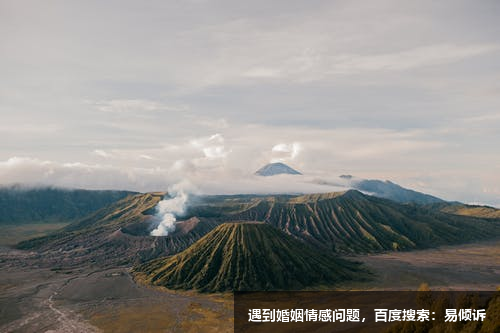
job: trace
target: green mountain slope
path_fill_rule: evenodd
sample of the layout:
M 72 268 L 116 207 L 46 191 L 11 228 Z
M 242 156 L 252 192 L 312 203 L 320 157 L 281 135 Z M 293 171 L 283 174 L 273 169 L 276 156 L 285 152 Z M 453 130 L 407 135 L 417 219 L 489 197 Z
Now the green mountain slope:
M 493 219 L 500 219 L 500 209 L 488 206 L 476 205 L 470 205 L 454 202 L 450 203 L 443 203 L 428 205 L 429 208 L 443 212 L 456 215 L 476 217 L 480 218 Z
M 68 266 L 78 265 L 82 263 L 91 263 L 101 266 L 110 266 L 134 263 L 178 252 L 186 248 L 214 228 L 217 224 L 211 220 L 202 221 L 197 218 L 192 218 L 185 221 L 179 221 L 177 231 L 167 237 L 157 237 L 149 236 L 149 231 L 155 226 L 155 206 L 163 197 L 165 193 L 148 193 L 144 194 L 131 195 L 116 203 L 108 206 L 85 218 L 69 225 L 60 231 L 47 236 L 24 241 L 16 245 L 20 249 L 36 250 L 43 254 L 44 260 L 49 264 L 55 263 Z
M 484 219 L 445 213 L 432 207 L 413 204 L 400 204 L 389 200 L 372 197 L 353 190 L 347 192 L 316 194 L 298 196 L 288 195 L 263 196 L 247 195 L 197 197 L 192 199 L 187 215 L 176 224 L 176 231 L 165 237 L 155 237 L 148 235 L 157 222 L 154 215 L 156 206 L 165 193 L 151 193 L 131 195 L 96 212 L 50 235 L 21 242 L 17 248 L 33 250 L 43 254 L 43 258 L 50 264 L 76 265 L 87 262 L 102 266 L 137 263 L 163 256 L 175 254 L 185 249 L 221 223 L 233 221 L 259 221 L 267 223 L 295 238 L 326 251 L 341 253 L 371 253 L 394 250 L 408 250 L 476 241 L 500 236 L 500 219 Z
M 313 244 L 339 252 L 354 253 L 379 252 L 389 250 L 405 250 L 430 247 L 440 245 L 462 243 L 500 236 L 500 222 L 448 214 L 415 204 L 401 204 L 388 200 L 365 195 L 355 190 L 345 192 L 320 194 L 290 197 L 284 196 L 255 197 L 250 199 L 237 198 L 231 199 L 226 197 L 221 203 L 211 198 L 210 203 L 190 210 L 203 217 L 214 206 L 220 220 L 249 220 L 264 221 L 289 234 Z
M 97 210 L 121 199 L 133 193 L 125 191 L 103 191 L 81 190 L 72 190 L 52 188 L 36 188 L 30 189 L 17 186 L 0 188 L 0 224 L 48 223 L 69 222 L 79 219 Z
M 368 275 L 361 271 L 358 264 L 320 253 L 303 243 L 267 224 L 259 223 L 227 223 L 219 226 L 183 252 L 170 257 L 157 259 L 134 268 L 136 279 L 148 283 L 173 289 L 193 289 L 206 292 L 212 292 L 242 290 L 297 290 L 312 286 L 329 285 L 348 279 L 360 278 Z

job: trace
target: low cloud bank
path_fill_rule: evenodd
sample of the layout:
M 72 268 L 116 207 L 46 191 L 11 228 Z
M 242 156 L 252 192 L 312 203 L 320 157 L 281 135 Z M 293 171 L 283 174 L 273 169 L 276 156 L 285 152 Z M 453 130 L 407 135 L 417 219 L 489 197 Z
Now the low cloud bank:
M 178 160 L 169 167 L 119 167 L 109 164 L 63 163 L 26 157 L 14 157 L 0 163 L 0 184 L 5 185 L 19 184 L 25 186 L 45 186 L 69 188 L 128 190 L 143 192 L 171 189 L 173 185 L 189 181 L 200 194 L 242 194 L 315 193 L 337 191 L 344 191 L 352 187 L 351 180 L 340 178 L 340 173 L 306 173 L 302 175 L 281 175 L 270 177 L 260 177 L 244 170 L 226 167 L 203 160 Z M 471 179 L 459 174 L 439 174 L 434 177 L 418 178 L 410 178 L 394 177 L 389 179 L 405 187 L 440 197 L 447 200 L 490 205 L 496 207 L 500 206 L 500 192 L 494 179 L 485 185 L 485 179 L 480 178 L 481 174 Z M 371 178 L 384 180 L 388 178 L 375 176 Z M 178 200 L 184 200 L 182 193 Z M 166 226 L 173 222 L 166 221 Z M 299 166 L 298 171 L 304 171 Z M 164 232 L 169 232 L 167 226 Z

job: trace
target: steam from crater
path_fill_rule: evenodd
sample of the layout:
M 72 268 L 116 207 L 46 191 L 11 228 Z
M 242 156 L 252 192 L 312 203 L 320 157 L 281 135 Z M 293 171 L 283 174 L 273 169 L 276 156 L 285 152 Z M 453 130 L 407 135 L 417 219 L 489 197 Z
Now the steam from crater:
M 188 199 L 188 193 L 179 186 L 175 186 L 168 190 L 170 197 L 163 200 L 158 203 L 156 207 L 157 211 L 156 216 L 160 221 L 159 225 L 155 229 L 151 231 L 150 236 L 168 236 L 168 234 L 175 231 L 176 216 L 184 214 L 186 206 Z

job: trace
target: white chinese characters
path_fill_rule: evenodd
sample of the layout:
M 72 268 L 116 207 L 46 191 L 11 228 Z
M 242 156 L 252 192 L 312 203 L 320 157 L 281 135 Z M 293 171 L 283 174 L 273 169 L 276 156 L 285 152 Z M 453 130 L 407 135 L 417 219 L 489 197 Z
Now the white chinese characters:
M 323 309 L 319 310 L 315 309 L 249 309 L 249 322 L 330 322 L 357 322 L 364 321 L 364 319 L 360 319 L 360 309 Z

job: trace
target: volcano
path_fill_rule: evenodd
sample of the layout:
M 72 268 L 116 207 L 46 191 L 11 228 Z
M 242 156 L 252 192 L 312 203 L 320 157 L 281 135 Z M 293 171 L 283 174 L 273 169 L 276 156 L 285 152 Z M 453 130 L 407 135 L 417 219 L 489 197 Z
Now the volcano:
M 273 290 L 297 290 L 317 286 L 329 286 L 342 281 L 362 278 L 368 275 L 358 264 L 316 251 L 302 242 L 267 224 L 255 222 L 237 222 L 221 224 L 183 252 L 173 256 L 153 260 L 135 268 L 134 273 L 137 280 L 143 282 L 172 289 L 196 290 L 206 292 Z
M 271 163 L 264 166 L 258 170 L 255 174 L 261 176 L 272 176 L 281 174 L 300 175 L 301 175 L 301 173 L 285 164 L 280 162 L 276 162 L 278 163 Z

